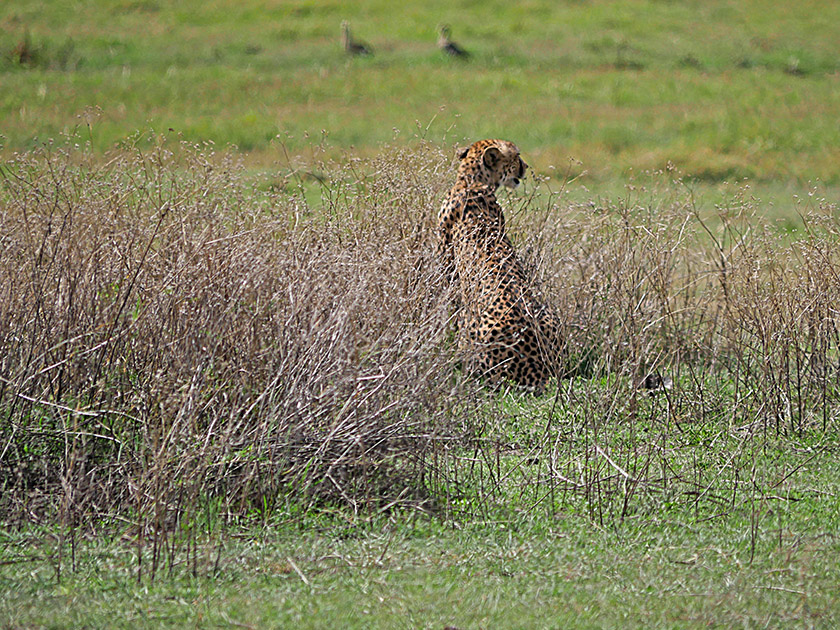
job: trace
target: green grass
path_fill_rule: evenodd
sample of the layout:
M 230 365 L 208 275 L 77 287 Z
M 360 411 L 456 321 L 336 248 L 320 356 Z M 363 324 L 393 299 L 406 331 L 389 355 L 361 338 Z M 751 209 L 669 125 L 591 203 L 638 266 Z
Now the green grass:
M 40 552 L 7 533 L 3 545 L 13 546 L 18 563 L 0 567 L 2 627 L 99 628 L 237 627 L 362 628 L 689 628 L 714 627 L 831 628 L 840 620 L 840 598 L 835 590 L 840 569 L 837 501 L 815 489 L 798 500 L 768 499 L 757 506 L 758 524 L 754 547 L 749 510 L 738 510 L 728 518 L 697 523 L 683 513 L 637 518 L 606 530 L 560 515 L 554 522 L 530 524 L 463 524 L 457 529 L 437 526 L 405 515 L 377 519 L 360 529 L 321 522 L 241 530 L 199 547 L 197 561 L 177 565 L 170 574 L 137 580 L 137 558 L 129 547 L 101 542 L 82 544 L 77 552 L 77 571 L 58 578 L 49 561 L 24 559 Z M 822 488 L 837 493 L 837 466 L 827 454 Z
M 410 3 L 397 10 L 382 0 L 342 8 L 326 2 L 288 2 L 274 7 L 251 1 L 230 7 L 225 3 L 97 2 L 78 7 L 70 2 L 12 4 L 0 9 L 3 94 L 0 98 L 0 127 L 8 153 L 86 125 L 90 106 L 102 109 L 90 138 L 100 152 L 139 129 L 151 127 L 190 140 L 237 145 L 256 168 L 276 167 L 280 157 L 277 136 L 294 155 L 306 156 L 313 139 L 328 133 L 332 153 L 374 154 L 383 142 L 419 135 L 451 144 L 493 135 L 514 139 L 538 172 L 567 168 L 570 158 L 591 188 L 619 189 L 630 173 L 662 168 L 670 161 L 707 187 L 748 177 L 763 196 L 786 201 L 817 181 L 834 193 L 840 183 L 838 63 L 835 44 L 840 38 L 840 8 L 833 2 L 800 2 L 794 7 L 762 0 L 671 3 L 635 0 L 586 3 L 531 2 L 487 10 L 482 4 Z M 338 24 L 344 17 L 377 50 L 373 59 L 345 59 L 338 42 Z M 442 58 L 434 46 L 436 23 L 451 22 L 455 35 L 474 55 L 466 64 Z M 35 55 L 29 66 L 12 63 L 10 53 L 27 32 Z

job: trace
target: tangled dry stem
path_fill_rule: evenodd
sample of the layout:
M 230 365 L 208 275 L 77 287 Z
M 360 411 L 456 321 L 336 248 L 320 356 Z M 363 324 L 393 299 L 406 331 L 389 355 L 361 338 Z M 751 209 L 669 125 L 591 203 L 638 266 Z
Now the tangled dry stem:
M 387 152 L 372 161 L 323 166 L 324 177 L 267 182 L 246 175 L 233 158 L 193 145 L 166 150 L 163 144 L 152 150 L 120 150 L 104 163 L 81 150 L 32 152 L 3 165 L 0 216 L 0 510 L 6 522 L 56 518 L 71 526 L 121 515 L 144 532 L 165 532 L 192 514 L 212 509 L 231 517 L 277 508 L 341 503 L 363 515 L 405 504 L 446 515 L 485 515 L 507 503 L 529 511 L 550 501 L 552 511 L 583 496 L 592 517 L 621 516 L 674 488 L 698 500 L 728 481 L 704 466 L 685 470 L 679 445 L 687 426 L 705 426 L 742 440 L 828 430 L 836 420 L 840 268 L 836 209 L 821 203 L 803 208 L 804 236 L 792 241 L 755 216 L 756 202 L 742 197 L 704 218 L 677 183 L 644 199 L 573 207 L 545 184 L 506 204 L 512 235 L 536 281 L 565 322 L 569 362 L 579 377 L 561 383 L 543 405 L 488 392 L 461 376 L 453 340 L 453 301 L 432 255 L 432 222 L 443 191 L 451 184 L 451 165 L 439 148 L 424 144 Z M 635 384 L 653 372 L 667 374 L 676 387 L 651 400 Z M 745 453 L 741 449 L 727 463 L 735 469 Z

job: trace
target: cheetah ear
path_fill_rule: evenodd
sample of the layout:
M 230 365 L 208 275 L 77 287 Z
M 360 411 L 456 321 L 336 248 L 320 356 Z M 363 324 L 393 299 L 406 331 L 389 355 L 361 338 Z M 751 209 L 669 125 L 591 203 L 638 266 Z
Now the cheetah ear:
M 487 148 L 484 152 L 483 157 L 483 163 L 487 168 L 492 169 L 497 165 L 502 158 L 502 152 L 497 148 L 492 146 Z
M 460 148 L 456 148 L 456 158 L 459 160 L 463 160 L 467 155 L 469 151 L 469 147 L 458 147 Z

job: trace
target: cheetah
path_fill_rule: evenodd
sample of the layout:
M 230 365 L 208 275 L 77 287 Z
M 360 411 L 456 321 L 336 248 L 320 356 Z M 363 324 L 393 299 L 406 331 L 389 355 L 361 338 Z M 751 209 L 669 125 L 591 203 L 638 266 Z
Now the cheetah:
M 455 184 L 446 197 L 438 214 L 436 254 L 443 264 L 446 276 L 455 286 L 460 306 L 461 343 L 467 352 L 469 371 L 485 377 L 495 385 L 509 379 L 522 388 L 538 393 L 544 390 L 547 380 L 555 374 L 559 344 L 556 318 L 538 299 L 526 276 L 523 265 L 506 233 L 504 216 L 495 194 L 499 186 L 516 188 L 528 168 L 515 144 L 504 140 L 490 139 L 477 142 L 457 153 L 459 164 Z

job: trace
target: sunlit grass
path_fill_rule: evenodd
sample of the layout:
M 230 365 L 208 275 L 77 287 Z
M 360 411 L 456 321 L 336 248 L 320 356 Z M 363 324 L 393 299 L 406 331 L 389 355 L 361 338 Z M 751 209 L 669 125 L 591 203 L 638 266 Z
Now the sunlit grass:
M 103 112 L 91 140 L 100 152 L 139 129 L 172 130 L 187 140 L 237 145 L 254 165 L 273 166 L 279 154 L 272 140 L 279 136 L 292 154 L 304 153 L 312 138 L 327 132 L 333 147 L 369 156 L 398 133 L 404 138 L 418 135 L 447 144 L 496 135 L 516 140 L 539 173 L 573 162 L 591 188 L 619 189 L 631 172 L 663 168 L 669 161 L 707 187 L 748 178 L 763 198 L 793 188 L 802 192 L 817 180 L 835 192 L 840 183 L 838 63 L 834 44 L 840 37 L 836 4 L 821 2 L 798 3 L 796 10 L 769 2 L 664 3 L 631 1 L 576 5 L 539 2 L 489 12 L 440 4 L 408 5 L 395 13 L 388 3 L 370 1 L 339 10 L 325 3 L 287 3 L 274 7 L 242 3 L 233 8 L 213 3 L 171 6 L 156 2 L 87 5 L 78 10 L 60 2 L 2 9 L 0 51 L 11 51 L 28 31 L 36 58 L 30 65 L 16 66 L 6 56 L 0 64 L 5 89 L 0 97 L 0 124 L 5 154 L 58 136 L 78 124 L 78 116 L 93 105 Z M 436 22 L 448 21 L 473 56 L 468 63 L 442 58 L 433 45 Z M 338 23 L 348 17 L 360 36 L 376 48 L 371 59 L 345 59 L 338 43 Z
M 512 529 L 501 524 L 466 525 L 461 531 L 420 524 L 408 528 L 397 524 L 411 519 L 410 515 L 373 520 L 367 528 L 348 530 L 331 520 L 237 531 L 235 536 L 199 546 L 196 560 L 179 564 L 167 578 L 137 580 L 137 557 L 131 550 L 103 541 L 80 545 L 77 571 L 58 580 L 48 563 L 16 556 L 14 565 L 0 566 L 0 585 L 15 585 L 0 602 L 0 622 L 10 627 L 204 628 L 234 625 L 238 627 L 359 628 L 694 628 L 768 625 L 789 628 L 832 627 L 840 615 L 840 603 L 835 592 L 839 553 L 836 538 L 818 533 L 816 527 L 838 527 L 838 517 L 789 521 L 790 503 L 774 500 L 772 516 L 768 510 L 757 551 L 750 553 L 748 518 L 694 525 L 655 516 L 609 531 L 577 525 L 575 518 Z M 19 538 L 7 537 L 2 544 L 22 544 Z M 22 547 L 30 553 L 39 553 L 37 547 Z

